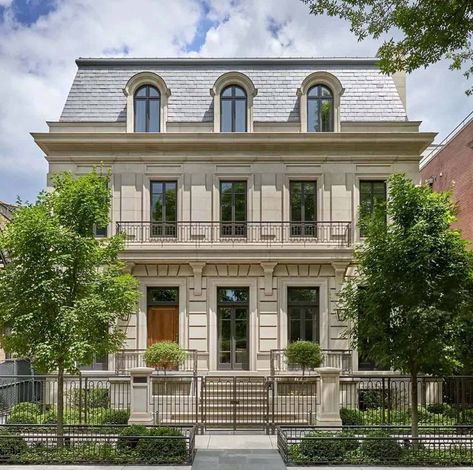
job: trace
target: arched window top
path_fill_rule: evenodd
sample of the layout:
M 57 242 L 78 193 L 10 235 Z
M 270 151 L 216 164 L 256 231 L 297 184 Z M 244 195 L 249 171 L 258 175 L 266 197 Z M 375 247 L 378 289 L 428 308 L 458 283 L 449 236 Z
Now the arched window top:
M 220 127 L 221 132 L 247 132 L 247 96 L 246 92 L 242 87 L 232 84 L 223 89 L 221 95 L 221 110 L 220 114 L 221 118 Z
M 134 132 L 160 132 L 160 113 L 161 109 L 160 98 L 160 93 L 158 89 L 151 85 L 143 85 L 135 91 L 134 102 Z
M 309 99 L 318 97 L 321 98 L 333 98 L 333 94 L 331 90 L 331 89 L 324 85 L 313 85 L 309 90 L 307 94 Z
M 171 91 L 167 86 L 165 82 L 160 76 L 153 72 L 145 71 L 133 75 L 128 81 L 123 91 L 127 98 L 127 132 L 164 132 L 167 118 L 167 107 L 168 99 L 171 95 Z

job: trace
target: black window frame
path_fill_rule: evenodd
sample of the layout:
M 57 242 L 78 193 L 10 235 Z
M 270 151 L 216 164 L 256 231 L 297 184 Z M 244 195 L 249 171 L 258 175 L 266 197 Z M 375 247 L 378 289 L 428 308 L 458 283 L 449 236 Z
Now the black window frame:
M 161 94 L 159 89 L 155 86 L 148 84 L 146 84 L 139 87 L 136 91 L 134 95 L 134 127 L 134 132 L 161 132 Z M 137 101 L 145 101 L 145 130 L 136 130 L 137 118 Z M 158 105 L 157 122 L 157 130 L 150 131 L 150 103 L 156 101 L 157 101 Z M 139 97 L 138 94 L 142 89 L 146 89 L 146 96 L 142 97 Z M 157 92 L 158 96 L 150 96 L 150 90 L 153 89 Z
M 314 308 L 314 311 L 312 315 L 312 339 L 309 340 L 320 344 L 320 288 L 317 286 L 287 286 L 287 335 L 288 343 L 291 343 L 292 331 L 292 323 L 291 318 L 293 314 L 291 311 L 294 308 L 299 308 L 303 307 L 308 308 Z M 299 301 L 291 300 L 290 292 L 296 290 L 313 290 L 316 294 L 316 301 L 309 301 L 303 300 Z M 303 337 L 299 340 L 307 340 L 306 331 L 306 324 L 305 311 L 300 309 L 299 314 L 299 328 Z
M 334 132 L 335 123 L 334 120 L 334 95 L 333 91 L 329 86 L 322 84 L 318 83 L 313 85 L 308 89 L 307 94 L 307 132 L 313 133 L 326 132 Z M 309 124 L 310 112 L 309 114 L 310 104 L 313 101 L 319 101 L 317 120 L 319 130 L 313 130 L 309 129 Z M 331 105 L 330 110 L 329 129 L 327 130 L 322 129 L 322 106 L 323 101 L 330 101 Z M 322 89 L 328 90 L 330 94 L 329 97 L 322 94 Z M 313 89 L 317 89 L 317 94 L 314 96 L 309 95 Z
M 220 220 L 220 235 L 223 237 L 247 237 L 248 207 L 248 187 L 247 180 L 220 180 L 219 188 L 220 200 L 220 208 L 219 212 Z M 241 193 L 236 193 L 233 187 L 234 184 L 244 184 L 244 192 L 243 192 L 245 200 L 245 211 L 244 209 L 245 216 L 244 220 L 236 220 L 235 213 L 235 195 Z M 222 188 L 222 184 L 232 184 L 232 191 L 231 190 L 232 198 L 231 207 L 232 213 L 231 220 L 224 220 L 223 215 L 223 210 L 222 197 L 223 193 Z
M 225 87 L 222 91 L 220 95 L 220 132 L 248 132 L 248 98 L 246 90 L 241 86 L 234 84 L 232 84 Z M 245 131 L 239 131 L 235 130 L 237 121 L 236 116 L 236 101 L 245 101 L 244 111 L 245 110 L 244 118 L 245 116 Z M 223 103 L 230 100 L 231 104 L 231 130 L 223 130 Z M 240 89 L 244 94 L 244 96 L 236 96 L 235 89 Z M 225 91 L 231 88 L 231 96 L 224 96 Z
M 317 222 L 318 218 L 317 203 L 317 180 L 290 180 L 289 185 L 289 212 L 291 236 L 316 237 L 317 235 Z M 315 219 L 306 221 L 305 206 L 305 199 L 304 195 L 305 191 L 304 184 L 309 184 L 313 186 L 314 190 L 314 199 L 313 203 L 314 211 L 313 217 Z M 294 192 L 294 185 L 299 184 L 301 185 L 300 211 L 301 215 L 300 220 L 294 220 L 293 209 L 293 204 L 292 200 Z
M 150 230 L 152 237 L 165 237 L 176 238 L 177 236 L 178 201 L 178 180 L 150 180 Z M 159 221 L 154 220 L 153 193 L 153 184 L 163 184 L 163 200 L 162 211 L 163 219 Z M 176 193 L 175 200 L 175 208 L 176 220 L 170 221 L 166 220 L 166 184 L 174 184 Z

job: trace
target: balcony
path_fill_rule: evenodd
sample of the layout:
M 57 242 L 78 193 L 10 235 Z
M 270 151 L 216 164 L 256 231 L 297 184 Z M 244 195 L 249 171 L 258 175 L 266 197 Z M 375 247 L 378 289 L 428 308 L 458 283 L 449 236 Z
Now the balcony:
M 166 246 L 178 244 L 198 247 L 216 245 L 242 246 L 247 244 L 274 247 L 288 245 L 308 246 L 347 247 L 352 246 L 352 223 L 347 221 L 285 222 L 188 222 L 181 221 L 165 223 L 155 222 L 142 222 L 120 221 L 117 225 L 117 233 L 124 234 L 127 245 L 145 244 L 150 245 Z

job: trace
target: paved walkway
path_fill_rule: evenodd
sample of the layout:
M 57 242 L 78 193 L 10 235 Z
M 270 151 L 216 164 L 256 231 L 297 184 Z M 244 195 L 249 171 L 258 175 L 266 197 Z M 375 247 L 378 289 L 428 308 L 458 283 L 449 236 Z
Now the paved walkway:
M 191 470 L 285 470 L 286 468 L 277 450 L 271 449 L 243 449 L 225 450 L 199 449 L 197 453 Z

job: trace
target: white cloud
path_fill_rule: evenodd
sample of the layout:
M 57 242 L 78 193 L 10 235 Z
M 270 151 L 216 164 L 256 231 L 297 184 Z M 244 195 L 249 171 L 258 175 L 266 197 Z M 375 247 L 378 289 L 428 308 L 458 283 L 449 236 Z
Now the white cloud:
M 0 0 L 0 7 L 9 7 L 13 1 L 14 0 Z
M 45 121 L 58 119 L 76 69 L 74 59 L 80 56 L 120 56 L 126 50 L 130 56 L 182 56 L 193 39 L 204 11 L 204 3 L 194 0 L 58 0 L 57 9 L 28 27 L 16 23 L 10 12 L 0 24 L 0 81 L 3 90 L 0 111 L 0 199 L 12 200 L 18 192 L 30 199 L 45 184 L 46 164 L 40 150 L 34 144 L 28 132 L 46 130 Z M 207 20 L 214 23 L 205 36 L 202 48 L 188 55 L 211 56 L 364 56 L 376 54 L 377 44 L 373 41 L 357 42 L 346 23 L 336 19 L 309 15 L 307 7 L 300 0 L 206 0 Z M 424 130 L 439 130 L 445 135 L 472 107 L 472 99 L 463 95 L 467 85 L 460 73 L 447 71 L 447 64 L 441 63 L 427 70 L 414 73 L 408 80 L 408 108 L 410 120 L 425 120 Z M 10 4 L 10 0 L 0 0 L 0 5 Z

